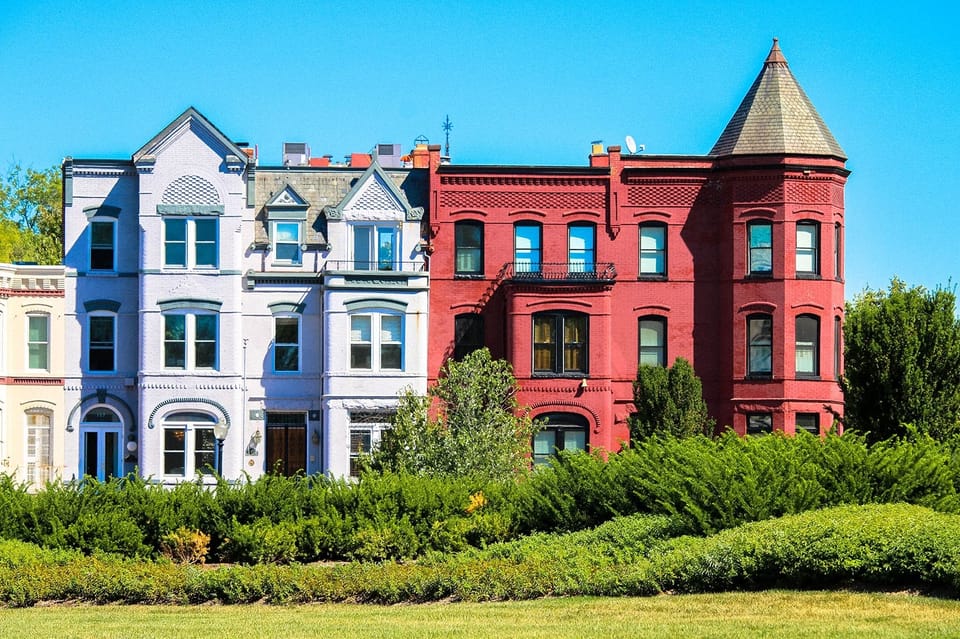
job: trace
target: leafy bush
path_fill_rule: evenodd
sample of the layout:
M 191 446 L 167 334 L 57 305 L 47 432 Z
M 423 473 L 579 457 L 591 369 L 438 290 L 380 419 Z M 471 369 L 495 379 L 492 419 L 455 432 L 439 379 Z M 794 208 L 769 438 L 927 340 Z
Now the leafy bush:
M 558 535 L 538 534 L 513 542 L 453 555 L 431 555 L 416 563 L 352 563 L 331 567 L 292 565 L 233 566 L 208 569 L 165 562 L 142 562 L 113 557 L 57 554 L 38 549 L 31 551 L 21 543 L 0 542 L 0 601 L 17 607 L 49 600 L 138 603 L 222 603 L 340 601 L 383 603 L 434 601 L 443 599 L 478 600 L 522 599 L 552 595 L 648 595 L 663 592 L 711 592 L 736 589 L 826 587 L 856 584 L 933 589 L 952 596 L 960 595 L 960 517 L 912 505 L 890 505 L 844 506 L 743 525 L 708 537 L 677 536 L 678 522 L 668 517 L 641 515 L 616 519 L 592 530 Z
M 177 563 L 185 564 L 204 563 L 209 549 L 210 536 L 198 530 L 192 530 L 182 526 L 176 530 L 164 536 L 161 542 L 161 551 L 164 556 Z

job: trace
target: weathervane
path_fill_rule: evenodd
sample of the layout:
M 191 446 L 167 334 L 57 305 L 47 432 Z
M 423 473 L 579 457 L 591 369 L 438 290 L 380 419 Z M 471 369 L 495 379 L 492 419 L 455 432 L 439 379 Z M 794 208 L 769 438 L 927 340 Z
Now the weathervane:
M 445 137 L 446 141 L 445 146 L 445 156 L 449 158 L 450 156 L 449 143 L 449 139 L 450 131 L 453 126 L 448 114 L 446 115 L 445 120 L 442 125 L 443 130 L 445 131 Z

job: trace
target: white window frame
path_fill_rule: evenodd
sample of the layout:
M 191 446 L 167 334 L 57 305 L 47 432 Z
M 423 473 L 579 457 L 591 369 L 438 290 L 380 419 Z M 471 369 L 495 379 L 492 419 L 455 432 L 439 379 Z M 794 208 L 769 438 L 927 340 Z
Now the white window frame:
M 117 317 L 115 313 L 103 312 L 96 312 L 88 315 L 87 322 L 86 359 L 87 364 L 86 371 L 92 374 L 98 374 L 115 373 L 117 369 Z M 111 357 L 112 362 L 110 369 L 102 369 L 94 370 L 92 366 L 92 355 L 94 350 L 93 331 L 93 319 L 112 319 L 112 340 L 110 349 L 112 354 Z
M 660 222 L 645 222 L 639 224 L 639 273 L 640 277 L 661 278 L 667 277 L 667 225 Z M 648 266 L 652 259 L 654 263 L 653 267 Z
M 187 311 L 174 310 L 161 313 L 162 321 L 161 359 L 163 363 L 163 368 L 169 370 L 219 370 L 220 340 L 220 313 L 208 311 Z M 201 316 L 214 318 L 214 360 L 212 366 L 197 366 L 196 361 L 197 344 L 211 341 L 209 340 L 197 340 L 197 319 Z M 184 336 L 182 340 L 167 340 L 167 317 L 184 317 Z M 184 343 L 184 366 L 170 366 L 167 362 L 167 343 Z
M 667 363 L 667 317 L 648 315 L 638 318 L 638 340 L 639 344 L 638 365 L 643 366 L 647 365 L 665 367 Z M 655 354 L 657 362 L 644 361 Z M 645 341 L 645 337 L 655 337 L 655 342 Z
M 358 476 L 358 461 L 362 455 L 368 455 L 379 446 L 382 439 L 383 432 L 390 429 L 393 418 L 397 412 L 389 409 L 379 409 L 375 410 L 351 410 L 348 414 L 349 426 L 348 447 L 348 475 L 353 478 Z M 354 449 L 354 437 L 361 437 L 365 435 L 369 436 L 369 445 L 357 447 L 365 450 Z
M 24 469 L 26 481 L 37 487 L 41 486 L 47 481 L 53 478 L 52 469 L 52 437 L 53 415 L 52 411 L 40 409 L 29 409 L 25 412 Z M 34 423 L 39 418 L 46 418 L 46 424 Z
M 282 375 L 299 374 L 302 370 L 302 317 L 298 314 L 279 314 L 273 316 L 274 329 L 273 352 L 273 372 Z M 279 320 L 292 320 L 296 321 L 296 342 L 280 342 L 277 329 Z M 295 369 L 280 369 L 277 365 L 278 361 L 277 348 L 296 348 L 296 365 Z
M 813 221 L 804 220 L 796 223 L 795 263 L 796 275 L 801 276 L 818 276 L 820 272 L 820 224 Z M 801 239 L 805 240 L 809 239 L 809 245 L 801 245 Z
M 219 220 L 217 216 L 192 217 L 168 216 L 163 219 L 162 265 L 164 269 L 173 270 L 215 270 L 219 268 L 220 256 Z M 182 222 L 184 226 L 184 264 L 172 264 L 167 262 L 167 244 L 172 241 L 167 239 L 168 223 Z M 197 250 L 199 245 L 212 243 L 214 248 L 214 255 L 213 264 L 197 264 Z M 211 222 L 214 227 L 214 237 L 212 241 L 198 240 L 196 227 L 198 222 Z
M 349 327 L 351 348 L 349 366 L 350 370 L 357 371 L 380 372 L 380 371 L 399 372 L 405 370 L 405 315 L 401 313 L 393 313 L 378 311 L 372 312 L 357 312 L 349 315 L 350 321 Z M 383 366 L 384 347 L 389 345 L 399 346 L 400 354 L 400 363 L 399 368 L 388 368 Z M 354 367 L 353 362 L 353 352 L 354 346 L 367 346 L 370 350 L 370 367 Z M 398 319 L 400 324 L 398 340 L 384 340 L 383 325 L 384 318 Z M 353 320 L 365 318 L 369 321 L 369 339 L 357 339 Z
M 94 218 L 89 221 L 88 226 L 89 252 L 88 250 L 89 267 L 89 271 L 96 273 L 107 273 L 116 272 L 117 268 L 117 225 L 116 220 L 112 219 Z M 100 245 L 95 248 L 93 230 L 95 225 L 101 224 L 108 225 L 111 227 L 111 242 L 109 248 L 111 255 L 111 266 L 108 268 L 99 268 L 94 266 L 93 251 L 98 247 L 100 251 L 106 249 L 105 245 Z
M 163 438 L 162 447 L 161 473 L 163 477 L 174 478 L 194 478 L 198 471 L 205 477 L 212 477 L 218 466 L 218 457 L 220 450 L 213 435 L 213 429 L 216 422 L 215 418 L 202 413 L 188 411 L 173 414 L 163 420 L 161 428 Z M 209 431 L 208 435 L 213 446 L 207 453 L 212 453 L 212 464 L 203 464 L 201 468 L 197 467 L 197 457 L 199 452 L 196 447 L 198 439 L 197 435 L 200 430 Z M 167 472 L 167 455 L 183 453 L 183 473 Z M 167 432 L 184 432 L 183 449 L 167 449 Z
M 372 223 L 357 223 L 350 226 L 350 257 L 354 270 L 387 271 L 396 271 L 400 269 L 402 227 L 395 223 L 376 224 Z M 381 260 L 379 254 L 379 247 L 382 235 L 392 235 L 393 239 L 392 254 L 390 260 Z M 370 231 L 366 243 L 367 259 L 363 260 L 357 249 L 360 239 L 357 232 L 362 229 Z
M 273 264 L 283 265 L 298 266 L 302 264 L 303 260 L 302 242 L 303 236 L 303 222 L 292 220 L 276 220 L 271 222 L 271 235 L 273 258 Z M 280 240 L 280 226 L 288 226 L 296 228 L 296 236 L 295 240 Z M 287 245 L 293 245 L 296 249 L 296 257 L 291 259 L 286 259 L 279 257 L 281 252 L 280 248 Z
M 30 312 L 26 316 L 26 339 L 27 343 L 26 354 L 26 370 L 38 370 L 50 371 L 50 349 L 51 327 L 50 315 L 48 313 Z M 45 338 L 36 340 L 31 339 L 31 326 L 32 320 L 39 320 L 41 318 L 45 324 Z M 31 363 L 31 351 L 33 347 L 38 347 L 43 346 L 43 365 L 34 367 Z

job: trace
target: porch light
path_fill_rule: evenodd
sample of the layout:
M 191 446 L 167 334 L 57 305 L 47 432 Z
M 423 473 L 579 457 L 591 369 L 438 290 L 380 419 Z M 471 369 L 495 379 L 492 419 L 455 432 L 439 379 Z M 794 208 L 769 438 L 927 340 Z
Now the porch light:
M 214 435 L 217 442 L 217 474 L 222 477 L 222 458 L 224 441 L 228 434 L 229 426 L 222 418 L 214 425 L 213 429 Z

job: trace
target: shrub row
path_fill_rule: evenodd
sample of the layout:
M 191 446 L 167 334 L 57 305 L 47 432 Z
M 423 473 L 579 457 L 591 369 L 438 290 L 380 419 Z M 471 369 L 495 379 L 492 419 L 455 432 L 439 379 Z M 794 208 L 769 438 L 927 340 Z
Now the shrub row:
M 562 455 L 553 463 L 512 481 L 418 477 L 369 473 L 356 482 L 332 480 L 319 476 L 287 478 L 273 475 L 234 484 L 220 482 L 214 489 L 190 482 L 168 489 L 134 476 L 106 482 L 57 483 L 33 494 L 7 476 L 0 476 L 0 538 L 17 539 L 48 547 L 140 557 L 171 556 L 186 561 L 261 563 L 400 559 L 487 545 L 535 532 L 573 531 L 594 527 L 615 517 L 641 513 L 670 516 L 684 532 L 703 535 L 754 521 L 836 505 L 899 502 L 915 503 L 946 512 L 959 512 L 960 446 L 940 443 L 924 436 L 869 445 L 853 434 L 821 440 L 803 433 L 793 437 L 652 438 L 617 455 Z
M 77 554 L 72 558 L 35 549 L 36 557 L 28 557 L 23 547 L 0 543 L 0 600 L 10 606 L 27 606 L 50 600 L 135 603 L 292 603 L 346 601 L 386 603 L 462 600 L 526 599 L 552 595 L 648 595 L 665 592 L 714 592 L 735 589 L 829 587 L 861 585 L 927 588 L 955 596 L 960 592 L 960 516 L 902 504 L 839 507 L 744 525 L 707 537 L 670 537 L 676 525 L 670 518 L 641 515 L 614 520 L 594 530 L 562 535 L 537 535 L 517 542 L 405 564 L 357 562 L 332 567 L 263 565 L 210 568 Z
M 842 504 L 909 502 L 948 512 L 960 512 L 960 457 L 957 442 L 941 443 L 923 435 L 907 440 L 891 440 L 868 446 L 863 438 L 851 434 L 820 439 L 801 432 L 794 437 L 776 435 L 744 438 L 731 433 L 716 439 L 701 437 L 678 439 L 666 437 L 652 438 L 606 460 L 596 455 L 561 455 L 546 473 L 536 473 L 519 490 L 516 527 L 519 532 L 575 530 L 600 524 L 614 516 L 640 512 L 678 516 L 690 533 L 707 534 L 748 522 Z

